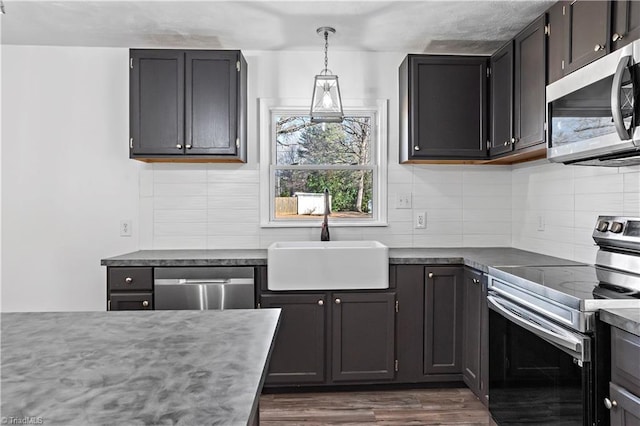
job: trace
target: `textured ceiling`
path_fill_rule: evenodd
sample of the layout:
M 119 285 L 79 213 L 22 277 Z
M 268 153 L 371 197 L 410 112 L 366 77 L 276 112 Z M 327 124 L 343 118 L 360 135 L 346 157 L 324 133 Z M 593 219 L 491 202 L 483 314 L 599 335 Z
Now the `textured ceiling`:
M 2 15 L 2 44 L 125 47 L 129 48 L 156 47 L 261 50 L 316 50 L 323 45 L 315 30 L 321 26 L 334 26 L 338 32 L 329 38 L 330 50 L 385 51 L 421 53 L 491 53 L 537 17 L 552 4 L 554 0 L 516 1 L 320 1 L 305 0 L 289 1 L 80 1 L 41 1 L 5 0 L 6 15 Z

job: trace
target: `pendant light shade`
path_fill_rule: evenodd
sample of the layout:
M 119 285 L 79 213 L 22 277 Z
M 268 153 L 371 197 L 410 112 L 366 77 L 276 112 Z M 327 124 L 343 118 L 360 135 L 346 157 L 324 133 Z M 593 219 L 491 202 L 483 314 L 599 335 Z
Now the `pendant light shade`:
M 324 36 L 325 42 L 325 67 L 320 74 L 315 76 L 314 86 L 310 113 L 311 121 L 315 123 L 332 122 L 342 122 L 344 117 L 338 79 L 338 75 L 333 75 L 328 68 L 328 58 L 327 54 L 328 46 L 328 37 L 329 33 L 335 33 L 335 29 L 328 27 L 322 27 L 317 29 L 317 33 Z

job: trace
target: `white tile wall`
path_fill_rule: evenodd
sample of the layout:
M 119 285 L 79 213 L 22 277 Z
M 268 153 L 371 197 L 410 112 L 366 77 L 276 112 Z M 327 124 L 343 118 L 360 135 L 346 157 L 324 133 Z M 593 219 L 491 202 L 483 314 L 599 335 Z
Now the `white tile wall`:
M 590 236 L 598 216 L 602 214 L 640 216 L 640 167 L 618 168 L 571 166 L 540 161 L 533 163 L 527 163 L 513 167 L 512 204 L 513 208 L 512 225 L 512 247 L 549 254 L 587 263 L 594 263 L 597 248 Z M 544 223 L 543 229 L 539 229 L 540 215 Z

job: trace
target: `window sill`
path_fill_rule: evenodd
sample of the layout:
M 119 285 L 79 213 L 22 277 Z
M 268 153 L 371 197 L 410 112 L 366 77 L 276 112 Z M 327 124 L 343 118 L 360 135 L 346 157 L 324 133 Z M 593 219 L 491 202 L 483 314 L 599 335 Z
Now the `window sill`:
M 320 228 L 322 223 L 322 218 L 317 221 L 318 222 L 309 220 L 307 221 L 289 221 L 261 223 L 260 228 Z M 386 221 L 368 221 L 364 222 L 344 221 L 333 221 L 329 220 L 329 228 L 352 227 L 385 227 L 389 225 Z

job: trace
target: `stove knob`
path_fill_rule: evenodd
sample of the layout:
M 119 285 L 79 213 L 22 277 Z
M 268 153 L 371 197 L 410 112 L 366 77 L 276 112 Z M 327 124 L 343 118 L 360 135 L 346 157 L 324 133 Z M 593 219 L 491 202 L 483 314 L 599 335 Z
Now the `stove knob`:
M 610 229 L 610 232 L 614 233 L 618 233 L 622 232 L 623 228 L 623 224 L 619 222 L 612 222 Z
M 606 232 L 609 226 L 609 223 L 606 221 L 599 221 L 596 228 L 598 232 Z

